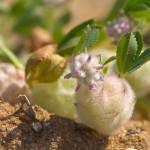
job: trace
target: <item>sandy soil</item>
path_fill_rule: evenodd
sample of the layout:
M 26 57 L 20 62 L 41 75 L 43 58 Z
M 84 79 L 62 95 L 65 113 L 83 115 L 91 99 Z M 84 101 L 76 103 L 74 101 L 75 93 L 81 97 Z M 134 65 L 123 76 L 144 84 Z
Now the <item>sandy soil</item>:
M 57 116 L 53 114 L 50 114 L 41 108 L 37 106 L 33 106 L 34 112 L 29 111 L 30 109 L 25 104 L 20 109 L 20 105 L 16 105 L 15 107 L 11 106 L 7 103 L 0 101 L 0 150 L 127 150 L 127 148 L 134 148 L 138 150 L 150 150 L 150 122 L 146 121 L 132 121 L 128 122 L 125 126 L 119 129 L 114 135 L 107 137 L 99 136 L 92 130 L 82 125 L 76 123 L 70 120 Z

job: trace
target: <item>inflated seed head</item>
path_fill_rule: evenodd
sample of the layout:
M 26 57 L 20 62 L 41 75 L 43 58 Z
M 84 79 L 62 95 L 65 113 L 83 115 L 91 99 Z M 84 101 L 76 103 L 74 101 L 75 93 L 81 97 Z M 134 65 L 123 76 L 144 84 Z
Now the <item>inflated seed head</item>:
M 116 76 L 106 76 L 101 80 L 97 81 L 97 88 L 91 92 L 86 85 L 82 84 L 80 88 L 76 93 L 75 98 L 76 96 L 76 108 L 79 116 L 82 123 L 94 129 L 100 134 L 109 135 L 111 134 L 118 128 L 128 121 L 131 117 L 134 109 L 135 102 L 135 96 L 134 92 L 130 86 L 126 81 L 126 80 L 120 78 Z

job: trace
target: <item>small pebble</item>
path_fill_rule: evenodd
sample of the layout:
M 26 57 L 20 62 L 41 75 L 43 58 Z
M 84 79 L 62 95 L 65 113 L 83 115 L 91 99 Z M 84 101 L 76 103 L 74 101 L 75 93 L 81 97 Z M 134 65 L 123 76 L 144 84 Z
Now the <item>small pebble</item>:
M 32 129 L 36 132 L 40 132 L 42 129 L 42 124 L 39 122 L 33 122 L 31 126 L 32 126 Z

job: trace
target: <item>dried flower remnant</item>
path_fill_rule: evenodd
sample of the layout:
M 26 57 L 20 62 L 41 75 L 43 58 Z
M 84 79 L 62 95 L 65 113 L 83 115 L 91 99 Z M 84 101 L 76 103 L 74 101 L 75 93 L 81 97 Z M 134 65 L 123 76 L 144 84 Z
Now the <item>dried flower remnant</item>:
M 27 62 L 26 67 L 26 79 L 27 83 L 31 85 L 33 83 L 37 83 L 41 82 L 44 83 L 48 83 L 56 81 L 62 74 L 64 71 L 66 64 L 66 59 L 57 54 L 55 54 L 55 47 L 51 45 L 49 45 L 42 48 L 41 48 L 32 54 L 32 55 Z
M 134 22 L 133 19 L 125 17 L 126 16 L 119 16 L 119 17 L 111 22 L 108 22 L 108 25 L 106 29 L 107 30 L 107 34 L 112 37 L 113 37 L 114 42 L 116 43 L 120 37 L 122 35 L 128 32 L 131 32 L 132 31 L 134 26 Z
M 84 124 L 94 129 L 100 134 L 108 135 L 112 133 L 123 124 L 127 121 L 129 120 L 132 115 L 135 103 L 135 96 L 133 91 L 129 84 L 123 79 L 119 78 L 116 76 L 107 76 L 101 77 L 100 73 L 98 72 L 103 69 L 101 68 L 103 67 L 99 62 L 97 57 L 86 54 L 81 54 L 77 56 L 72 60 L 70 65 L 71 73 L 65 76 L 67 78 L 72 77 L 77 79 L 78 85 L 77 87 L 79 87 L 76 92 L 75 96 L 76 100 L 76 107 L 80 121 Z M 92 80 L 92 84 L 91 83 Z

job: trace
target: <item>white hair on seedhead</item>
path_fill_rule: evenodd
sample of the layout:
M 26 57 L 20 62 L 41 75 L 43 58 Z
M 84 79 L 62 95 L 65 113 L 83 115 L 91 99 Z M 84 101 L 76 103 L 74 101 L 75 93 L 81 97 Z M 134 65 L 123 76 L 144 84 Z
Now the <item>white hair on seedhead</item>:
M 90 55 L 86 53 L 82 53 L 82 54 L 76 56 L 71 60 L 70 64 L 70 68 L 71 72 L 70 73 L 66 75 L 66 79 L 71 77 L 76 79 L 78 83 L 76 90 L 75 98 L 76 100 L 76 109 L 81 123 L 82 123 L 94 129 L 100 134 L 108 135 L 111 134 L 118 128 L 130 119 L 132 115 L 134 109 L 135 101 L 135 95 L 132 89 L 126 80 L 120 78 L 116 76 L 109 76 L 101 77 L 100 71 L 102 70 L 103 66 L 102 64 L 99 64 L 99 56 L 97 55 Z
M 98 87 L 97 90 L 90 91 L 85 84 L 82 84 L 79 90 L 77 91 L 76 96 L 77 105 L 76 106 L 78 114 L 82 123 L 94 129 L 100 134 L 107 135 L 111 134 L 118 128 L 130 119 L 132 115 L 134 109 L 135 101 L 135 95 L 132 89 L 128 83 L 123 79 L 121 79 L 116 76 L 111 76 L 107 77 L 104 77 L 103 80 L 99 80 L 97 83 Z
M 142 66 L 138 69 L 131 73 L 126 75 L 126 79 L 132 87 L 134 90 L 136 94 L 137 98 L 143 97 L 150 93 L 150 78 L 149 80 L 150 74 L 150 62 L 148 62 Z M 118 73 L 117 65 L 116 62 L 114 63 L 112 63 L 109 68 L 108 75 L 117 75 Z

